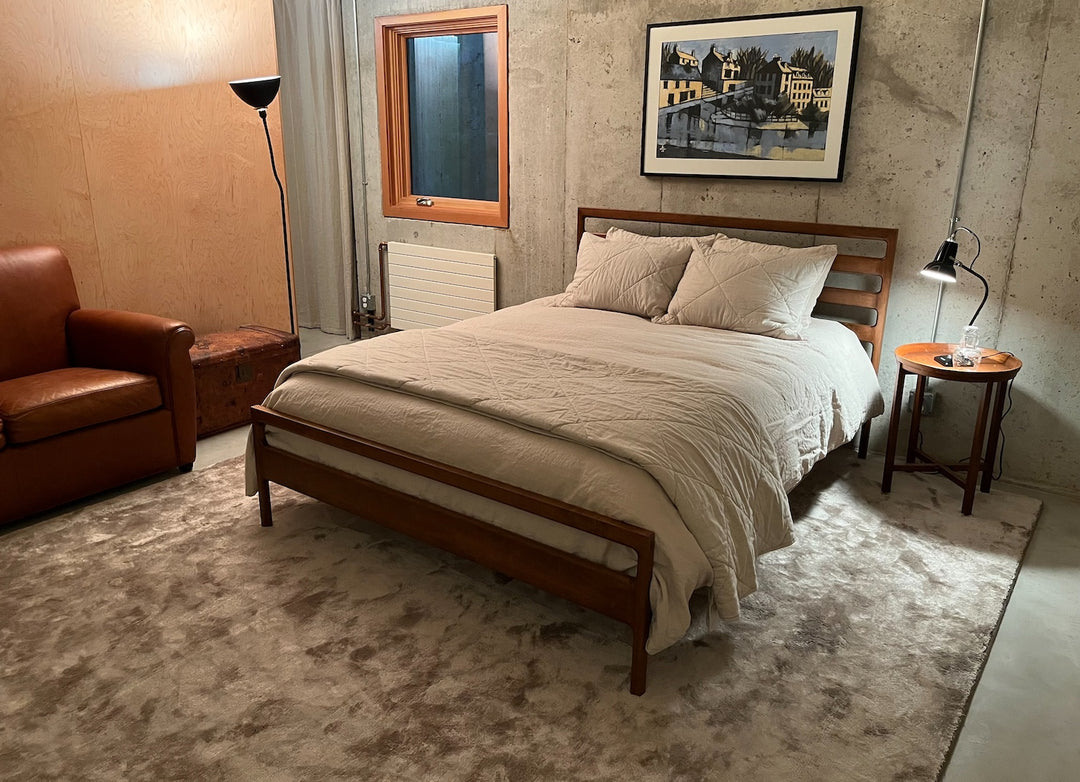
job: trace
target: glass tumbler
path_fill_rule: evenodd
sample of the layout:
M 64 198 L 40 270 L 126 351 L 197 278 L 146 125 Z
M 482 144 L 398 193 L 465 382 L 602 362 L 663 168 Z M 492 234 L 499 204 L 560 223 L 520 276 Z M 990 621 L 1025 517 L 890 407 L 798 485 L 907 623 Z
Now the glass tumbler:
M 953 367 L 973 367 L 978 364 L 981 356 L 981 351 L 978 346 L 979 342 L 978 326 L 971 325 L 964 327 L 960 342 L 956 347 L 953 354 Z

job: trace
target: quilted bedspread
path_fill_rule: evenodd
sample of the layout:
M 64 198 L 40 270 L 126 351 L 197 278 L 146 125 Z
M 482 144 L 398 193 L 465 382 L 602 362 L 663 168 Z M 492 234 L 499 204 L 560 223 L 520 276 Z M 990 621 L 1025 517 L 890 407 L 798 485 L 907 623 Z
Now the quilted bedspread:
M 328 351 L 291 366 L 278 382 L 305 373 L 326 374 L 435 401 L 599 450 L 643 469 L 661 486 L 710 564 L 714 605 L 724 620 L 739 617 L 739 598 L 756 590 L 755 557 L 793 542 L 792 527 L 775 435 L 767 430 L 769 417 L 760 413 L 761 380 L 745 370 L 754 350 L 806 351 L 799 344 L 781 347 L 768 337 L 749 337 L 750 348 L 735 350 L 734 356 L 711 350 L 707 330 L 676 326 L 656 326 L 630 316 L 539 306 L 533 303 L 440 329 L 403 332 Z M 831 398 L 824 398 L 825 416 L 832 420 Z M 651 335 L 649 344 L 636 342 L 644 328 Z M 574 324 L 588 318 L 589 328 L 575 330 Z M 791 361 L 786 354 L 776 365 Z

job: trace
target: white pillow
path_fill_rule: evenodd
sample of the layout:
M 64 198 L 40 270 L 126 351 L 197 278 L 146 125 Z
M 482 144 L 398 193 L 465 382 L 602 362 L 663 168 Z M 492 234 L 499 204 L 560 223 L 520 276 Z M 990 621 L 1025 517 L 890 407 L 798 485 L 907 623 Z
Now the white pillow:
M 664 313 L 682 274 L 692 249 L 690 245 L 678 246 L 665 244 L 622 241 L 584 233 L 579 246 L 575 275 L 565 292 L 556 299 L 556 306 L 580 307 L 616 311 L 652 318 Z
M 681 248 L 686 247 L 692 249 L 695 239 L 707 245 L 719 238 L 726 238 L 725 234 L 719 233 L 697 237 L 687 236 L 652 236 L 639 234 L 612 226 L 608 230 L 606 235 L 608 239 L 616 239 L 626 241 L 633 241 L 678 247 Z
M 696 243 L 682 278 L 664 316 L 654 319 L 657 323 L 705 326 L 788 339 L 801 339 L 801 334 L 810 325 L 810 316 L 837 253 L 836 245 L 799 248 L 763 244 L 730 238 L 715 240 L 711 247 Z

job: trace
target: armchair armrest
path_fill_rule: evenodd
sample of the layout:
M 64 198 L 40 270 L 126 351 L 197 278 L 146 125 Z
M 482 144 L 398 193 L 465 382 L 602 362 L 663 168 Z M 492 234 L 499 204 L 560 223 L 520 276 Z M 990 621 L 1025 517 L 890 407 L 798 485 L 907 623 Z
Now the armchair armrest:
M 177 451 L 183 464 L 193 462 L 195 449 L 196 409 L 194 376 L 189 350 L 194 343 L 194 334 L 191 328 L 182 322 L 147 314 L 113 310 L 77 309 L 70 314 L 67 321 L 67 336 L 70 361 L 73 365 L 135 372 L 156 376 L 160 385 L 164 406 L 173 412 Z

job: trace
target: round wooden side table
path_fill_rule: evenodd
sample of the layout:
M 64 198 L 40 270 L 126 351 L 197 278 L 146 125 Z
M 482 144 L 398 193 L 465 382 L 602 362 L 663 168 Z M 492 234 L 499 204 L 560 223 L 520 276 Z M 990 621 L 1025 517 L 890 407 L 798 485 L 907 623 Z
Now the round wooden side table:
M 921 472 L 938 472 L 964 489 L 962 513 L 970 516 L 981 471 L 981 491 L 988 494 L 991 484 L 1007 385 L 1019 372 L 1022 362 L 1013 355 L 983 348 L 981 361 L 975 367 L 946 367 L 935 361 L 935 356 L 952 354 L 954 345 L 942 343 L 913 343 L 900 346 L 894 352 L 900 365 L 890 421 L 881 491 L 890 492 L 894 471 Z M 981 383 L 985 386 L 978 411 L 969 459 L 966 464 L 946 464 L 926 454 L 918 445 L 923 397 L 928 378 L 958 382 Z M 909 373 L 917 377 L 905 462 L 895 463 L 899 426 L 904 398 L 904 386 Z M 991 414 L 991 401 L 996 391 Z

